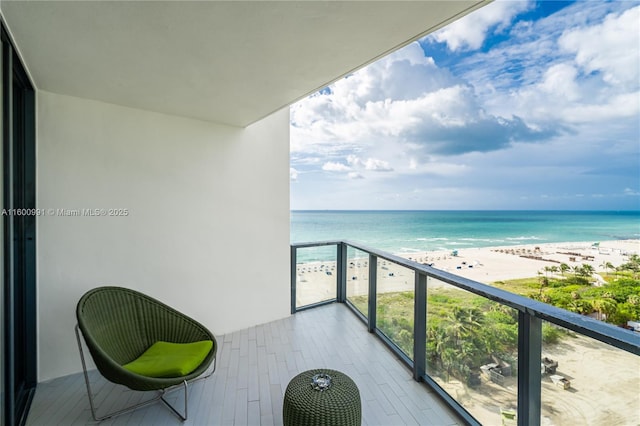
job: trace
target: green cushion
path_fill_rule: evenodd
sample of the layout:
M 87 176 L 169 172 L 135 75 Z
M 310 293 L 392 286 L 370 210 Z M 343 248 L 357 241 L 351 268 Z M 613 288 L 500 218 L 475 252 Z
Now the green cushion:
M 175 343 L 159 341 L 155 343 L 150 347 L 139 357 L 133 361 L 123 366 L 126 370 L 148 377 L 178 377 L 187 375 L 196 369 L 203 361 L 211 350 L 213 343 L 210 339 L 191 343 Z

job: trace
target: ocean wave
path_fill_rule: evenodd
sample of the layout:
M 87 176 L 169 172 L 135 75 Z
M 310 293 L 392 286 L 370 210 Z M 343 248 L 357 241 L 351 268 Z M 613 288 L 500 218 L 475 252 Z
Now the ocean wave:
M 480 238 L 460 238 L 461 241 L 481 242 L 494 243 L 502 243 L 506 241 L 504 239 L 500 239 Z
M 423 252 L 424 250 L 413 248 L 405 247 L 401 247 L 400 250 L 401 253 L 416 253 Z
M 519 237 L 506 237 L 505 240 L 510 241 L 521 241 L 538 240 L 542 240 L 544 239 L 536 236 L 521 236 Z
M 449 239 L 450 238 L 442 237 L 433 237 L 429 238 L 417 238 L 414 240 L 419 241 L 448 241 Z

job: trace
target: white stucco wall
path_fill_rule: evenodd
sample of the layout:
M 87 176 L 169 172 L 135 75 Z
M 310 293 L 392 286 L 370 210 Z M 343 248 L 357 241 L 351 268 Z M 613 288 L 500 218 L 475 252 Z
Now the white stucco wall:
M 40 91 L 37 100 L 37 205 L 43 209 L 128 209 L 128 216 L 68 217 L 58 215 L 39 217 L 37 238 L 38 270 L 39 381 L 81 371 L 73 330 L 76 302 L 85 291 L 101 285 L 121 285 L 145 292 L 196 318 L 218 335 L 289 315 L 289 140 L 288 109 L 283 110 L 245 129 L 223 126 Z

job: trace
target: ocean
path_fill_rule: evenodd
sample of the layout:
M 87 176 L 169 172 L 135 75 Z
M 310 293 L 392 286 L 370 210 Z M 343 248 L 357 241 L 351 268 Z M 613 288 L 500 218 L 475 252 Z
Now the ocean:
M 394 253 L 404 253 L 484 247 L 559 242 L 593 242 L 626 239 L 640 239 L 640 211 L 291 211 L 291 243 L 298 243 L 331 240 L 350 240 L 374 248 Z

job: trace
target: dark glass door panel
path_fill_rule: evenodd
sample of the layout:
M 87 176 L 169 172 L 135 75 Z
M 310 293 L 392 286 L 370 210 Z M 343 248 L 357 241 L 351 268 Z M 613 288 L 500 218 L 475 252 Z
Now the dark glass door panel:
M 2 380 L 3 404 L 2 423 L 8 425 L 24 423 L 30 402 L 35 389 L 37 377 L 36 373 L 35 250 L 35 215 L 24 214 L 35 207 L 35 96 L 25 72 L 4 31 L 2 35 L 2 126 L 3 212 L 9 212 L 2 216 L 3 240 L 2 252 L 3 260 L 3 330 L 2 351 L 3 371 Z

